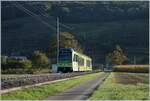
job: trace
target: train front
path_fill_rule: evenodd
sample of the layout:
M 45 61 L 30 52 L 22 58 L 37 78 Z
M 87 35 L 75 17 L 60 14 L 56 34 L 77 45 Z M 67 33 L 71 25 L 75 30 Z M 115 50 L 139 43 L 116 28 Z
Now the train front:
M 59 57 L 58 68 L 58 72 L 64 72 L 62 73 L 71 72 L 73 71 L 72 66 L 72 49 L 70 48 L 64 48 L 60 49 L 59 53 Z

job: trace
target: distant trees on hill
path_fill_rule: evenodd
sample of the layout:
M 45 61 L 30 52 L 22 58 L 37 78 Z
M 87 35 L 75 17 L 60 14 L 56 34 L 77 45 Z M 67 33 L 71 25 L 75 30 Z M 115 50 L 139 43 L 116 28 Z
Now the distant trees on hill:
M 94 4 L 91 2 L 80 2 L 76 3 L 74 2 L 70 3 L 66 2 L 54 3 L 51 4 L 51 7 L 49 11 L 49 14 L 56 17 L 57 16 L 58 16 L 65 22 L 76 22 L 74 23 L 81 22 L 89 22 L 106 21 L 123 20 L 141 19 L 146 18 L 148 19 L 149 12 L 148 9 L 148 2 L 132 2 L 124 1 L 126 2 L 112 1 L 113 2 L 109 1 L 105 2 L 106 1 L 101 1 L 99 2 L 95 2 Z
M 44 14 L 48 14 L 55 17 L 58 16 L 66 22 L 81 22 L 96 21 L 94 22 L 101 21 L 117 20 L 134 19 L 138 19 L 149 18 L 149 5 L 148 1 L 137 1 L 133 2 L 127 1 L 122 2 L 118 1 L 108 1 L 86 2 L 80 2 L 82 1 L 76 2 L 66 2 L 68 1 L 62 2 L 51 2 L 47 1 L 49 2 L 35 2 L 20 2 L 22 5 L 33 12 L 37 14 L 40 14 L 42 10 Z M 11 1 L 3 1 L 2 4 L 2 20 L 7 20 L 16 18 L 21 17 L 26 17 L 29 15 L 14 7 L 11 3 Z M 40 13 L 39 11 L 38 9 L 40 9 Z M 9 13 L 12 12 L 14 13 Z M 34 10 L 33 8 L 34 6 Z

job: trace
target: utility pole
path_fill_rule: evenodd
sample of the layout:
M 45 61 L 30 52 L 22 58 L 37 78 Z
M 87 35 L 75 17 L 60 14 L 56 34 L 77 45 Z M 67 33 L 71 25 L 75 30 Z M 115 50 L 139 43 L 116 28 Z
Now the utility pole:
M 86 34 L 85 32 L 83 37 L 84 45 L 84 51 L 86 51 Z
M 59 58 L 59 18 L 57 16 L 57 64 L 58 66 Z

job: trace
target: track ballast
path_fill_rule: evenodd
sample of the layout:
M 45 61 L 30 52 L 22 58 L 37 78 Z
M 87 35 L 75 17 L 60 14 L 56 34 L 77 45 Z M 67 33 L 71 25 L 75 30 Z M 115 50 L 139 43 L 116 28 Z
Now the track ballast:
M 100 72 L 98 71 L 91 71 L 89 72 L 80 72 L 64 73 L 56 73 L 46 74 L 34 75 L 30 74 L 22 75 L 2 75 L 1 80 L 1 88 L 2 90 L 6 89 L 10 89 L 11 88 L 24 86 L 29 85 L 38 84 L 36 83 L 41 83 L 49 81 L 57 80 L 62 79 L 69 78 L 77 76 L 82 75 L 93 73 Z

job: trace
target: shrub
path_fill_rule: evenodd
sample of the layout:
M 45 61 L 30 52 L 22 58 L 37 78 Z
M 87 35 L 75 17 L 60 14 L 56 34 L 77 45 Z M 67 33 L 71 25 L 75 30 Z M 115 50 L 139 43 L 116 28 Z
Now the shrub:
M 127 72 L 140 73 L 149 73 L 149 65 L 115 65 L 117 66 L 113 66 L 113 71 L 118 72 Z
M 48 58 L 45 54 L 38 51 L 35 51 L 32 55 L 31 59 L 33 64 L 33 67 L 39 69 L 43 68 L 41 69 L 45 68 L 48 68 L 49 67 Z
M 21 65 L 22 68 L 27 69 L 31 69 L 32 67 L 32 62 L 29 60 L 25 60 L 27 61 L 20 61 Z
M 1 64 L 2 66 L 1 65 L 2 69 L 2 70 L 11 69 L 30 69 L 32 66 L 32 62 L 30 60 L 20 61 L 13 60 L 9 60 L 7 63 L 3 64 Z

